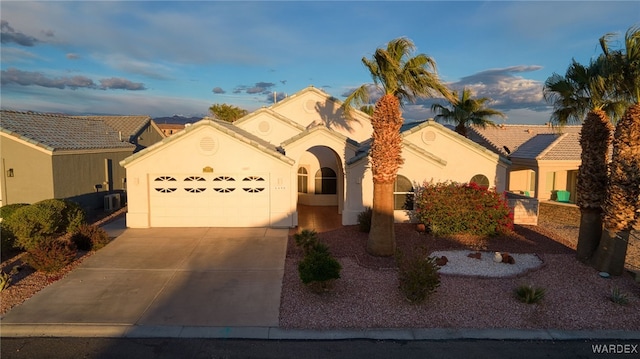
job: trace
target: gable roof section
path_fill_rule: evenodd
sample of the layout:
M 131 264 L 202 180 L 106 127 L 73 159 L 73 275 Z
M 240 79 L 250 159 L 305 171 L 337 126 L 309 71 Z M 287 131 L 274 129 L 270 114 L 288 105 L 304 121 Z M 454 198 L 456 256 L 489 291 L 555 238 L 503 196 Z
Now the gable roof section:
M 341 141 L 345 142 L 356 150 L 359 145 L 357 141 L 351 139 L 344 135 L 321 124 L 316 125 L 306 129 L 302 132 L 282 142 L 283 147 L 291 144 L 309 135 L 318 131 L 324 131 L 334 137 Z
M 1 114 L 0 129 L 3 133 L 49 151 L 82 150 L 102 150 L 106 149 L 129 150 L 133 151 L 134 145 L 120 140 L 117 132 L 101 120 L 75 117 L 58 114 L 51 114 L 2 110 Z
M 184 136 L 202 127 L 207 126 L 213 127 L 220 132 L 252 146 L 269 155 L 289 164 L 295 164 L 294 160 L 287 157 L 276 147 L 254 135 L 239 128 L 230 123 L 205 117 L 205 118 L 187 127 L 171 136 L 165 138 L 161 141 L 154 144 L 120 161 L 120 165 L 125 167 L 138 160 L 147 156 L 156 149 L 169 143 L 180 140 Z
M 468 127 L 469 138 L 494 152 L 507 156 L 516 152 L 519 147 L 534 137 L 541 134 L 554 134 L 558 135 L 563 133 L 572 134 L 565 140 L 568 141 L 578 138 L 581 129 L 581 125 L 577 125 L 558 127 L 554 127 L 546 125 L 501 125 L 496 127 L 488 127 L 484 128 L 474 127 Z M 575 145 L 565 142 L 563 146 L 567 145 L 569 149 L 576 149 Z M 568 157 L 574 157 L 574 154 Z M 579 157 L 580 151 L 577 152 Z M 578 142 L 578 149 L 580 148 Z M 509 150 L 508 152 L 505 147 Z
M 303 126 L 292 120 L 271 109 L 272 108 L 267 108 L 263 107 L 251 113 L 246 115 L 239 119 L 233 122 L 233 126 L 234 125 L 238 127 L 242 125 L 243 123 L 247 122 L 261 114 L 267 114 L 283 123 L 300 131 L 304 131 L 305 129 Z
M 407 137 L 411 134 L 418 132 L 428 127 L 432 127 L 439 130 L 444 135 L 454 140 L 464 146 L 482 155 L 495 158 L 495 155 L 501 162 L 510 163 L 510 161 L 504 156 L 488 149 L 472 140 L 459 134 L 450 128 L 434 121 L 430 119 L 422 122 L 418 122 L 408 123 L 402 126 L 401 129 L 403 137 Z
M 90 119 L 101 120 L 116 131 L 122 133 L 122 138 L 129 142 L 131 142 L 144 128 L 152 120 L 150 116 L 139 115 L 135 116 L 73 116 L 80 119 Z

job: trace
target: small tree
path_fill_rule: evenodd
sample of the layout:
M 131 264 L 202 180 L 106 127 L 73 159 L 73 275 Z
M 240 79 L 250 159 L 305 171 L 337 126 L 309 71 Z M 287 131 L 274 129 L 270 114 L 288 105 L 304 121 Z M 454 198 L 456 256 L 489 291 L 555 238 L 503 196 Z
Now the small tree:
M 238 119 L 248 114 L 248 111 L 244 109 L 232 105 L 224 104 L 214 104 L 208 109 L 217 119 L 228 122 L 233 122 Z

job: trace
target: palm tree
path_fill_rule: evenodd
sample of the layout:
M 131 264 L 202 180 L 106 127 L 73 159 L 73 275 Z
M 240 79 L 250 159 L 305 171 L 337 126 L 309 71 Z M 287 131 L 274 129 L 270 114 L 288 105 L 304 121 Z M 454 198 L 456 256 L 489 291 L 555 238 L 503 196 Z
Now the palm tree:
M 554 110 L 550 121 L 556 125 L 562 126 L 571 122 L 580 122 L 586 116 L 580 133 L 581 157 L 581 164 L 578 171 L 576 190 L 577 190 L 577 203 L 581 212 L 581 217 L 577 248 L 577 258 L 584 263 L 588 262 L 598 247 L 602 231 L 602 207 L 606 191 L 608 154 L 613 127 L 605 108 L 615 115 L 614 107 L 608 101 L 604 101 L 605 85 L 602 75 L 602 61 L 594 61 L 587 67 L 573 60 L 564 76 L 554 74 L 546 80 L 543 92 L 544 98 L 549 102 L 553 103 Z
M 625 50 L 610 51 L 608 45 L 610 36 L 606 35 L 600 40 L 604 54 L 606 78 L 613 82 L 611 88 L 614 95 L 632 103 L 621 120 L 617 123 L 613 144 L 613 152 L 612 161 L 609 168 L 610 174 L 604 206 L 604 227 L 598 248 L 594 256 L 593 264 L 599 270 L 608 272 L 615 275 L 620 275 L 623 271 L 630 232 L 638 219 L 638 211 L 640 207 L 640 27 L 629 28 L 625 36 Z
M 470 89 L 464 88 L 459 100 L 450 103 L 449 108 L 437 103 L 431 106 L 432 111 L 440 113 L 434 117 L 437 120 L 442 120 L 456 125 L 455 131 L 463 136 L 467 137 L 467 126 L 472 125 L 484 128 L 488 125 L 495 126 L 495 123 L 488 119 L 490 116 L 498 116 L 505 118 L 505 114 L 497 110 L 485 107 L 485 104 L 492 99 L 486 97 L 473 99 Z M 458 93 L 454 91 L 454 96 L 458 98 Z
M 403 122 L 401 107 L 405 101 L 414 101 L 420 97 L 440 95 L 450 100 L 455 101 L 448 89 L 437 76 L 435 60 L 421 53 L 411 58 L 415 46 L 412 41 L 406 38 L 398 38 L 389 42 L 386 48 L 378 48 L 371 59 L 362 58 L 363 63 L 369 71 L 374 82 L 373 86 L 382 91 L 383 95 L 376 102 L 371 121 L 373 129 L 370 157 L 374 188 L 371 225 L 367 246 L 367 250 L 370 254 L 378 256 L 392 256 L 395 251 L 394 211 L 393 191 L 398 169 L 403 164 L 400 128 Z M 352 107 L 370 103 L 370 92 L 371 84 L 363 84 L 346 98 L 342 108 L 349 119 Z

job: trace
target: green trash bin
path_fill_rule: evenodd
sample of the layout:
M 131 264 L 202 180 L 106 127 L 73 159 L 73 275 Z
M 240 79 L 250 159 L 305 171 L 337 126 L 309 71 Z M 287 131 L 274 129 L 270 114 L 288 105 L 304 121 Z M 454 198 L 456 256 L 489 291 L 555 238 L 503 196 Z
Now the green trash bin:
M 557 195 L 557 201 L 560 202 L 568 203 L 570 199 L 570 191 L 560 190 L 556 193 Z

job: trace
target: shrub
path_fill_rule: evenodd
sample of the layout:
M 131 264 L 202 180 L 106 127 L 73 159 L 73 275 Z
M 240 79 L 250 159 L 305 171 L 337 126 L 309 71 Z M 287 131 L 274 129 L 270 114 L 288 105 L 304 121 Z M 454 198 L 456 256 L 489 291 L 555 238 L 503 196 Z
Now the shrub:
M 327 245 L 320 243 L 317 234 L 314 230 L 305 230 L 295 234 L 294 237 L 297 245 L 303 249 L 304 256 L 298 266 L 299 275 L 303 283 L 309 285 L 313 290 L 320 291 L 326 291 L 331 281 L 340 278 L 341 265 L 331 254 Z
M 431 183 L 426 182 L 415 190 L 415 218 L 420 222 L 426 224 L 428 229 L 435 235 L 442 236 L 457 234 L 490 235 L 510 232 L 513 228 L 513 216 L 505 198 L 496 192 L 479 186 L 475 183 L 461 184 L 453 182 Z
M 629 298 L 627 294 L 622 292 L 618 287 L 616 287 L 612 289 L 609 299 L 613 302 L 617 304 L 623 305 L 627 305 L 629 302 Z
M 26 206 L 30 205 L 29 204 L 23 203 L 17 203 L 15 204 L 10 204 L 0 207 L 0 216 L 3 220 L 8 218 L 19 208 Z
M 396 251 L 396 259 L 398 266 L 399 289 L 408 301 L 415 303 L 420 303 L 427 299 L 429 295 L 436 291 L 440 284 L 440 276 L 439 271 L 440 267 L 436 263 L 436 258 L 432 257 L 427 257 L 423 250 L 420 255 L 416 255 L 410 258 L 406 258 L 400 251 Z
M 540 287 L 536 288 L 530 285 L 521 285 L 515 289 L 514 292 L 515 297 L 520 301 L 529 304 L 538 303 L 543 299 L 546 293 L 545 289 Z
M 369 233 L 371 227 L 372 209 L 371 207 L 367 207 L 364 211 L 359 213 L 358 216 L 357 221 L 358 219 L 359 230 L 362 232 Z
M 331 254 L 326 245 L 319 243 L 305 255 L 303 259 L 299 264 L 298 268 L 300 277 L 304 284 L 309 284 L 314 282 L 325 283 L 332 280 L 340 278 L 341 265 Z
M 313 248 L 319 244 L 319 239 L 318 241 L 317 233 L 313 230 L 305 229 L 300 232 L 293 235 L 296 243 L 303 251 L 305 255 L 309 253 Z
M 15 236 L 5 223 L 0 222 L 0 252 L 7 253 L 15 249 L 16 245 Z M 21 207 L 28 206 L 28 204 L 22 203 L 16 204 L 11 204 L 0 207 L 0 216 L 3 222 L 10 217 L 11 217 L 14 212 Z
M 55 272 L 63 268 L 75 259 L 77 252 L 75 245 L 70 241 L 62 239 L 48 239 L 38 242 L 35 246 L 28 250 L 25 260 L 30 266 L 39 271 L 50 273 L 51 272 Z
M 72 232 L 82 224 L 85 220 L 85 215 L 83 210 L 75 203 L 68 201 L 56 199 L 49 199 L 16 209 L 14 213 L 7 219 L 5 224 L 11 232 L 15 235 L 17 245 L 26 250 L 33 248 L 36 244 L 48 238 L 53 237 Z
M 0 272 L 0 292 L 9 287 L 11 283 L 11 275 L 7 273 L 3 272 Z
M 79 227 L 76 230 L 71 236 L 71 241 L 75 244 L 78 249 L 87 251 L 92 250 L 96 250 L 100 249 L 109 243 L 110 239 L 107 233 L 103 228 L 92 225 L 84 224 Z

